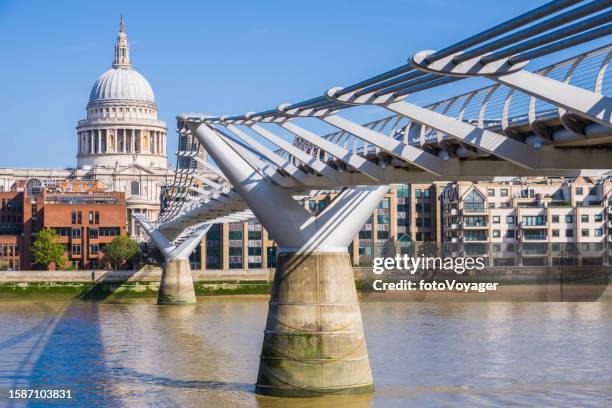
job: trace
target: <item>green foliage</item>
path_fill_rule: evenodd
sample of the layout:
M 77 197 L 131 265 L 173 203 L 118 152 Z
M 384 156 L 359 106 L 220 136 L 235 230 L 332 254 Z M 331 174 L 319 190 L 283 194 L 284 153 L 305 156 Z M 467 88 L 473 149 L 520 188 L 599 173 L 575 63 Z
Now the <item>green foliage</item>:
M 64 262 L 63 253 L 64 255 L 64 246 L 57 242 L 57 236 L 54 230 L 47 228 L 45 228 L 38 232 L 32 248 L 32 257 L 34 262 L 47 268 L 48 268 L 51 263 L 55 263 L 56 267 L 61 267 Z
M 136 241 L 127 236 L 116 236 L 104 249 L 104 259 L 116 270 L 126 262 L 130 261 L 138 252 L 138 245 Z

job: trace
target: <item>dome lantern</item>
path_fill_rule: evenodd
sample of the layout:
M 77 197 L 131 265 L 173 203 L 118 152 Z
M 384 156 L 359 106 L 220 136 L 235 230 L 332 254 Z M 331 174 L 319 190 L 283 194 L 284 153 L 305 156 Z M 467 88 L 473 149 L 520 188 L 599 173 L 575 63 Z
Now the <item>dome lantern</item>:
M 131 68 L 130 60 L 129 55 L 129 47 L 127 35 L 124 29 L 124 21 L 123 16 L 121 16 L 120 23 L 120 31 L 117 37 L 115 48 L 115 57 L 113 65 L 113 68 Z

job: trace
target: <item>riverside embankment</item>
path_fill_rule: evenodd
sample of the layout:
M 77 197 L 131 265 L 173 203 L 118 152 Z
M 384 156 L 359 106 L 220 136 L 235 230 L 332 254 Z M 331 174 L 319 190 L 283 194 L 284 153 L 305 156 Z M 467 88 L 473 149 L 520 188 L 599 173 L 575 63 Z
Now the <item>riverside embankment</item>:
M 477 273 L 458 275 L 433 271 L 412 275 L 402 272 L 388 271 L 381 275 L 373 274 L 371 268 L 354 268 L 355 281 L 361 297 L 393 299 L 411 301 L 445 300 L 526 301 L 580 301 L 611 300 L 612 295 L 607 283 L 612 272 L 612 267 L 582 267 L 493 267 Z M 0 299 L 36 296 L 71 297 L 92 300 L 118 300 L 123 298 L 156 297 L 162 269 L 148 266 L 135 271 L 88 270 L 72 271 L 0 271 Z M 238 270 L 220 270 L 192 271 L 197 296 L 232 295 L 269 295 L 274 269 Z M 495 290 L 482 293 L 457 290 L 419 290 L 430 285 L 418 285 L 421 281 L 428 282 L 496 282 Z M 375 284 L 376 280 L 390 283 L 404 281 L 415 282 L 418 289 L 413 291 L 401 290 L 375 290 L 383 285 Z

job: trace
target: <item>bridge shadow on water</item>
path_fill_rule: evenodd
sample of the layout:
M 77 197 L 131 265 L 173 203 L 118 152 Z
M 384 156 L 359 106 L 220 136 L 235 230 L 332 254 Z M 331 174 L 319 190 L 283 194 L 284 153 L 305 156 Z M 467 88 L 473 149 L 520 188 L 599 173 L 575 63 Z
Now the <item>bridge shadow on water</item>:
M 130 281 L 145 281 L 151 274 L 151 269 L 141 270 L 133 270 L 119 271 L 113 271 L 103 275 L 94 280 L 93 284 L 89 289 L 78 296 L 78 300 L 89 301 L 102 301 L 107 299 L 112 296 L 121 296 L 121 294 L 116 291 Z M 92 275 L 96 273 L 93 270 Z M 137 275 L 136 279 L 133 278 Z
M 178 379 L 163 374 L 158 375 L 142 372 L 137 368 L 143 364 L 148 372 L 165 366 L 164 358 L 175 359 L 182 363 L 191 357 L 192 350 L 176 356 L 176 349 L 167 356 L 149 356 L 159 344 L 177 344 L 177 338 L 194 335 L 180 329 L 175 334 L 165 329 L 161 331 L 164 337 L 156 339 L 152 349 L 141 352 L 138 347 L 145 348 L 147 343 L 138 341 L 136 332 L 131 327 L 131 322 L 121 316 L 133 318 L 139 310 L 128 309 L 125 305 L 77 300 L 64 303 L 55 302 L 34 303 L 36 313 L 42 312 L 43 318 L 30 328 L 0 343 L 0 352 L 14 354 L 19 361 L 12 369 L 1 369 L 0 381 L 11 389 L 38 389 L 71 390 L 72 399 L 56 400 L 4 400 L 0 399 L 0 405 L 10 407 L 38 407 L 61 406 L 98 407 L 148 406 L 180 407 L 185 405 L 177 402 L 187 398 L 191 401 L 198 401 L 194 394 L 177 396 L 176 389 L 223 391 L 216 398 L 228 403 L 233 392 L 254 394 L 254 383 L 230 382 L 202 379 Z M 180 322 L 193 316 L 158 311 L 151 313 L 154 319 L 153 324 L 159 324 L 160 320 L 171 319 Z M 190 371 L 186 369 L 180 373 L 193 376 L 206 375 L 206 370 Z M 138 348 L 121 349 L 125 344 L 136 343 Z M 206 345 L 196 344 L 196 348 L 207 349 Z M 158 307 L 151 305 L 139 305 L 143 307 Z M 147 358 L 140 358 L 143 353 Z
M 27 400 L 9 400 L 8 407 L 83 406 L 98 407 L 121 406 L 121 402 L 111 393 L 106 392 L 112 382 L 112 372 L 106 367 L 104 359 L 104 349 L 100 333 L 98 304 L 73 301 L 62 305 L 54 310 L 48 310 L 43 320 L 31 329 L 10 339 L 9 342 L 20 341 L 30 347 L 18 367 L 10 377 L 11 389 L 38 389 L 71 390 L 72 399 L 56 400 L 33 399 Z M 88 324 L 81 324 L 86 317 Z

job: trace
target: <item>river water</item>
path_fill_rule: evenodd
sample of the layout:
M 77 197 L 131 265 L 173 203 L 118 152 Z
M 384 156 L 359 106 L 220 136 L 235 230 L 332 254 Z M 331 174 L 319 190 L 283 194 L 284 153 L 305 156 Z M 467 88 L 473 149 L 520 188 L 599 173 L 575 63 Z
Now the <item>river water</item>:
M 364 301 L 361 305 L 376 389 L 374 395 L 354 397 L 333 397 L 288 400 L 257 396 L 253 391 L 267 309 L 266 298 L 200 298 L 197 305 L 181 307 L 157 306 L 144 299 L 129 303 L 110 303 L 55 301 L 0 301 L 0 406 L 175 407 L 201 406 L 206 407 L 316 407 L 497 406 L 504 405 L 537 406 L 612 406 L 612 304 L 607 302 L 587 303 L 400 302 Z M 60 401 L 8 399 L 8 389 L 70 389 L 73 399 Z

